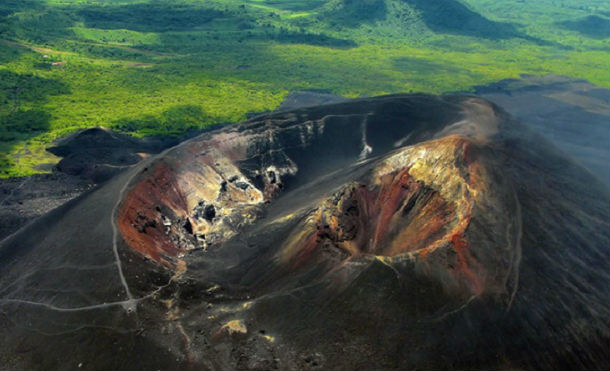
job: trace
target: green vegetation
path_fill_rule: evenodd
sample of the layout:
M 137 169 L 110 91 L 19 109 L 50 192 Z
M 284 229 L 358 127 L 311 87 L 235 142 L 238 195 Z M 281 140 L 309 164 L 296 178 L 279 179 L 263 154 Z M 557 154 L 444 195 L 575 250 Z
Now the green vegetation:
M 44 150 L 53 140 L 77 129 L 101 125 L 135 135 L 175 135 L 214 124 L 244 120 L 246 113 L 275 109 L 290 90 L 323 89 L 349 97 L 413 91 L 436 93 L 463 90 L 502 79 L 518 77 L 522 73 L 538 74 L 555 73 L 586 79 L 605 88 L 610 86 L 610 62 L 608 44 L 610 33 L 610 4 L 605 0 L 552 0 L 106 0 L 3 0 L 0 4 L 0 178 L 43 172 L 57 159 Z

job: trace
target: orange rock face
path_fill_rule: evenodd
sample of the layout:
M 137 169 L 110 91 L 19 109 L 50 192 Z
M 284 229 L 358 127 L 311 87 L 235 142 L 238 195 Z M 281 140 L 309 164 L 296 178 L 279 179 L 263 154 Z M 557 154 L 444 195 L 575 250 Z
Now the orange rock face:
M 410 175 L 407 168 L 382 176 L 379 184 L 370 185 L 359 183 L 351 184 L 323 203 L 314 218 L 315 229 L 293 259 L 300 261 L 317 249 L 332 246 L 339 249 L 349 256 L 368 254 L 383 256 L 392 256 L 424 249 L 450 232 L 458 218 L 455 211 L 456 205 L 447 201 L 436 191 L 430 188 Z
M 240 225 L 249 223 L 256 218 L 256 208 L 264 201 L 262 192 L 252 185 L 232 162 L 242 152 L 236 143 L 231 144 L 232 138 L 223 134 L 208 141 L 195 141 L 173 151 L 161 160 L 152 163 L 137 179 L 136 183 L 126 194 L 120 206 L 117 216 L 117 224 L 123 238 L 129 247 L 144 256 L 170 269 L 186 264 L 180 258 L 188 251 L 196 249 L 204 249 L 213 244 L 219 244 L 234 235 Z
M 446 256 L 440 269 L 450 272 L 458 286 L 466 287 L 471 294 L 478 295 L 488 288 L 492 290 L 502 284 L 487 280 L 487 271 L 471 253 L 468 233 L 475 205 L 493 202 L 484 193 L 490 186 L 486 170 L 472 154 L 471 140 L 456 136 L 445 138 L 402 150 L 390 156 L 377 165 L 365 182 L 359 181 L 343 187 L 331 197 L 323 201 L 294 231 L 279 255 L 281 261 L 292 269 L 297 269 L 331 257 L 343 261 L 363 256 L 371 256 L 389 263 L 406 259 L 415 259 L 423 266 L 439 268 L 438 255 Z
M 119 230 L 130 247 L 141 254 L 170 268 L 175 267 L 171 260 L 181 252 L 179 246 L 171 240 L 169 233 L 166 233 L 159 201 L 163 200 L 166 207 L 176 210 L 186 210 L 186 200 L 184 195 L 178 187 L 176 173 L 167 164 L 159 164 L 153 171 L 152 176 L 137 184 L 124 200 L 117 216 Z

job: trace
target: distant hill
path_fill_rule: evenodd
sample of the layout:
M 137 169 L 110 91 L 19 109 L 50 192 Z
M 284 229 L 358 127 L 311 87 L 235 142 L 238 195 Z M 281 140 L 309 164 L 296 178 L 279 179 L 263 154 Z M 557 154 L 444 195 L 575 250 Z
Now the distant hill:
M 422 23 L 431 31 L 441 33 L 450 33 L 487 38 L 501 38 L 516 37 L 520 35 L 512 24 L 489 20 L 458 0 L 440 0 L 436 1 L 418 0 L 334 0 L 328 2 L 323 8 L 324 19 L 331 25 L 338 24 L 348 26 L 357 26 L 363 24 L 373 24 L 377 23 L 386 24 L 397 23 L 406 30 Z

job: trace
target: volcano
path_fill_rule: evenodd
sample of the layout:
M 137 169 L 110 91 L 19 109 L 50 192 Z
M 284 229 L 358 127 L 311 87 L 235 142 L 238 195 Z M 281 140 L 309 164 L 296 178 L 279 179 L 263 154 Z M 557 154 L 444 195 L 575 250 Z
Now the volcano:
M 144 160 L 101 185 L 44 216 L 4 240 L 0 246 L 0 300 L 2 331 L 0 358 L 9 369 L 340 369 L 555 369 L 604 369 L 609 367 L 610 329 L 610 197 L 602 182 L 555 147 L 490 102 L 468 95 L 431 96 L 414 94 L 368 98 L 265 115 L 208 132 Z

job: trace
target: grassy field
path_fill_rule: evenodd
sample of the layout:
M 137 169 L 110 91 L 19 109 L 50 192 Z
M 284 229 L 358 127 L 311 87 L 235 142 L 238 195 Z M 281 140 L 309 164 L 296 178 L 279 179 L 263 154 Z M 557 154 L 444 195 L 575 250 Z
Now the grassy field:
M 321 89 L 349 97 L 413 91 L 436 93 L 455 91 L 523 74 L 561 74 L 588 80 L 600 86 L 610 87 L 610 3 L 603 0 L 264 0 L 3 0 L 0 4 L 0 177 L 12 177 L 47 171 L 58 160 L 44 150 L 53 140 L 78 129 L 100 125 L 135 135 L 175 135 L 214 124 L 243 120 L 248 113 L 275 109 L 290 90 Z

